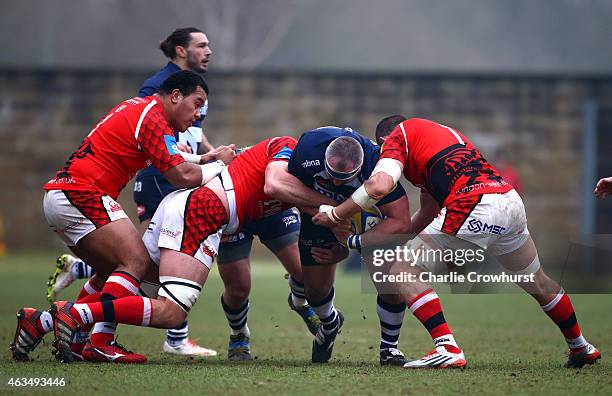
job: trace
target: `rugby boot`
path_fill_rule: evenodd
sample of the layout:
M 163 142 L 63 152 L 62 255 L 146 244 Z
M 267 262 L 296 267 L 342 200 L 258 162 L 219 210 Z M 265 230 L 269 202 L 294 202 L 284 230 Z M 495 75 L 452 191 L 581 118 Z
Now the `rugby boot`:
M 53 345 L 55 350 L 54 353 L 57 360 L 66 363 L 70 363 L 74 361 L 74 356 L 72 352 L 72 342 L 76 335 L 79 329 L 79 323 L 72 315 L 70 311 L 74 302 L 62 301 L 52 303 L 50 312 L 53 318 L 53 330 L 55 339 Z
M 128 350 L 122 345 L 115 340 L 111 340 L 106 345 L 100 346 L 94 346 L 88 341 L 84 348 L 82 355 L 84 360 L 88 362 L 99 362 L 122 363 L 139 364 L 144 363 L 148 360 L 145 355 L 138 354 Z
M 387 348 L 380 350 L 380 363 L 382 367 L 387 365 L 394 366 L 403 366 L 407 361 L 404 355 L 401 351 L 396 348 Z
M 56 260 L 56 266 L 53 274 L 49 277 L 49 281 L 47 283 L 47 300 L 51 303 L 56 300 L 58 293 L 62 290 L 68 287 L 73 283 L 74 279 L 72 272 L 72 268 L 78 260 L 76 257 L 68 254 L 62 254 Z
M 320 326 L 314 338 L 312 346 L 312 354 L 311 358 L 313 363 L 327 363 L 331 357 L 336 336 L 340 333 L 344 321 L 344 317 L 341 311 L 337 310 L 338 320 L 338 325 L 329 333 L 325 334 L 323 331 L 323 326 Z
M 250 337 L 249 337 L 242 333 L 235 335 L 230 335 L 230 339 L 228 347 L 228 360 L 233 361 L 247 361 L 252 359 L 250 348 Z
M 568 361 L 565 365 L 566 368 L 580 368 L 586 365 L 593 365 L 597 360 L 601 359 L 601 354 L 599 350 L 591 344 L 587 344 L 582 351 L 574 352 L 570 350 L 568 358 Z
M 45 334 L 39 327 L 37 323 L 42 313 L 43 312 L 32 308 L 21 308 L 17 313 L 17 326 L 13 342 L 10 343 L 9 348 L 12 353 L 12 358 L 17 361 L 30 361 L 28 354 L 34 350 L 40 343 L 42 341 Z
M 464 368 L 468 365 L 463 352 L 461 350 L 457 353 L 449 352 L 444 345 L 440 345 L 426 355 L 419 359 L 407 362 L 402 366 L 407 369 L 431 369 Z
M 203 347 L 197 344 L 195 341 L 188 338 L 185 338 L 182 343 L 178 346 L 174 346 L 170 345 L 167 341 L 164 342 L 163 347 L 163 352 L 170 354 L 180 355 L 187 356 L 195 356 L 208 357 L 217 356 L 217 351 Z
M 316 335 L 318 330 L 321 325 L 321 322 L 319 318 L 312 308 L 307 304 L 301 307 L 298 307 L 293 304 L 292 296 L 290 292 L 288 299 L 288 303 L 290 308 L 298 314 L 302 319 L 306 325 L 309 331 L 312 335 Z

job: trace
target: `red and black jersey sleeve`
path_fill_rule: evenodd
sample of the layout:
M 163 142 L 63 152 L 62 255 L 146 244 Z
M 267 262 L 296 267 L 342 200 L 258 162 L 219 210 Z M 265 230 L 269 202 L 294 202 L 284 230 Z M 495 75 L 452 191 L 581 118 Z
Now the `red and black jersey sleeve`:
M 161 112 L 155 109 L 151 109 L 144 117 L 141 124 L 137 140 L 146 156 L 157 169 L 163 173 L 185 161 L 179 153 L 173 131 Z
M 380 149 L 380 159 L 385 158 L 390 158 L 396 160 L 400 162 L 405 166 L 407 157 L 408 149 L 407 145 L 406 136 L 400 127 L 399 124 L 387 138 Z
M 385 158 L 390 158 L 396 160 L 400 162 L 405 166 L 407 158 L 407 139 L 403 131 L 399 125 L 393 131 L 386 139 L 383 144 L 381 148 L 381 152 L 380 159 Z
M 268 145 L 268 163 L 275 161 L 289 161 L 289 160 L 298 141 L 294 138 L 289 136 L 284 136 L 271 139 Z

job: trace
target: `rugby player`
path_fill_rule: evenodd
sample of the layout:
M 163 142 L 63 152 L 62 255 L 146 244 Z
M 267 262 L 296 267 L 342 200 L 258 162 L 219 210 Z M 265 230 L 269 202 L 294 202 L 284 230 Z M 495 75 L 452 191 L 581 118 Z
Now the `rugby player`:
M 70 361 L 72 355 L 70 347 L 71 341 L 79 327 L 102 321 L 161 328 L 172 328 L 183 322 L 197 300 L 217 253 L 222 232 L 232 233 L 239 231 L 241 225 L 296 205 L 311 214 L 316 213 L 318 203 L 334 202 L 301 185 L 296 179 L 286 190 L 288 199 L 281 203 L 275 197 L 276 187 L 271 188 L 279 172 L 286 172 L 288 161 L 296 142 L 294 138 L 286 136 L 266 139 L 240 155 L 216 178 L 202 188 L 175 191 L 164 199 L 157 210 L 143 239 L 153 262 L 159 265 L 159 277 L 161 288 L 157 299 L 133 295 L 111 300 L 89 303 L 56 302 L 52 306 L 56 350 L 62 361 Z M 85 349 L 102 354 L 107 353 L 88 343 Z M 120 351 L 112 357 L 122 358 Z
M 354 192 L 352 196 L 337 207 L 323 207 L 314 220 L 316 224 L 331 226 L 359 211 L 372 206 L 394 189 L 402 175 L 421 190 L 422 208 L 411 218 L 405 217 L 411 222 L 411 234 L 419 234 L 418 239 L 430 246 L 453 249 L 460 245 L 469 249 L 475 246 L 487 250 L 512 274 L 534 274 L 535 282 L 517 283 L 538 302 L 543 310 L 560 329 L 570 350 L 566 367 L 579 367 L 593 363 L 601 357 L 599 350 L 589 343 L 582 334 L 570 299 L 563 289 L 542 270 L 535 245 L 528 232 L 523 202 L 511 185 L 505 182 L 468 139 L 457 130 L 428 120 L 415 118 L 407 120 L 402 116 L 391 116 L 381 121 L 377 127 L 377 136 L 386 136 L 380 158 L 370 178 Z M 467 363 L 463 351 L 459 348 L 445 319 L 437 294 L 417 277 L 416 281 L 400 285 L 399 289 L 412 313 L 425 326 L 434 342 L 435 349 L 420 359 L 405 363 L 404 368 L 442 368 L 465 367 Z M 493 233 L 468 227 L 471 220 L 498 225 L 497 232 Z M 420 272 L 418 266 L 403 266 L 402 271 Z M 354 245 L 359 236 L 347 237 L 347 245 Z
M 258 236 L 263 244 L 274 253 L 290 275 L 288 279 L 290 291 L 288 302 L 290 308 L 300 316 L 313 335 L 321 324 L 317 316 L 307 303 L 304 296 L 297 242 L 301 219 L 291 208 L 284 211 L 253 222 L 234 235 L 223 235 L 217 259 L 219 271 L 225 286 L 221 299 L 221 305 L 227 318 L 230 329 L 228 356 L 230 360 L 251 360 L 250 331 L 248 326 L 249 296 L 251 287 L 250 264 L 249 258 L 254 237 Z M 184 28 L 176 30 L 160 44 L 160 49 L 170 60 L 167 65 L 146 81 L 139 91 L 139 96 L 143 97 L 153 94 L 167 77 L 180 70 L 189 70 L 199 73 L 206 73 L 212 52 L 207 36 L 197 28 Z M 136 204 L 142 232 L 146 231 L 149 222 L 162 199 L 177 189 L 152 165 L 138 172 L 135 183 L 134 200 Z M 52 303 L 60 290 L 70 285 L 74 279 L 89 277 L 93 269 L 83 262 L 69 255 L 63 255 L 58 258 L 57 267 L 48 284 L 48 298 Z M 164 352 L 183 355 L 215 356 L 216 352 L 198 345 L 188 337 L 188 322 L 175 329 L 169 329 L 163 347 Z M 207 113 L 208 99 L 201 111 L 200 118 L 184 132 L 178 134 L 178 144 L 190 152 L 203 154 L 212 148 L 202 131 L 201 124 Z M 200 155 L 183 154 L 186 159 L 198 163 L 202 160 Z
M 111 110 L 92 130 L 76 152 L 72 154 L 63 168 L 43 187 L 46 191 L 43 204 L 44 213 L 50 227 L 78 257 L 82 257 L 96 269 L 96 278 L 107 279 L 100 291 L 83 289 L 78 298 L 105 301 L 137 294 L 141 278 L 150 264 L 147 251 L 136 229 L 115 199 L 136 171 L 152 162 L 175 186 L 190 187 L 203 185 L 223 169 L 223 163 L 197 165 L 186 162 L 177 149 L 173 130 L 185 130 L 196 120 L 208 94 L 208 87 L 200 76 L 190 71 L 183 71 L 174 74 L 165 80 L 156 94 L 145 98 L 135 98 L 124 101 Z M 18 312 L 18 325 L 11 349 L 15 360 L 27 360 L 27 355 L 40 341 L 51 323 L 50 313 L 24 308 Z M 103 354 L 93 359 L 107 360 L 119 352 L 124 359 L 114 361 L 144 361 L 147 357 L 129 352 L 114 341 L 114 324 L 110 324 L 92 334 L 90 340 Z M 224 159 L 229 161 L 234 153 L 230 150 L 231 155 Z
M 212 52 L 208 38 L 201 30 L 191 27 L 177 29 L 160 43 L 160 49 L 170 60 L 167 65 L 145 81 L 138 92 L 138 96 L 143 98 L 155 94 L 163 82 L 171 75 L 182 70 L 190 70 L 199 74 L 206 73 Z M 140 222 L 141 235 L 147 228 L 148 222 L 164 196 L 177 189 L 152 163 L 136 175 L 134 187 L 134 197 Z M 202 132 L 201 124 L 208 111 L 208 97 L 200 111 L 200 116 L 187 130 L 180 132 L 175 131 L 177 146 L 186 160 L 198 164 L 206 163 L 215 157 L 206 154 L 214 149 Z M 47 284 L 47 298 L 50 303 L 57 299 L 58 292 L 69 286 L 76 279 L 89 278 L 95 274 L 95 270 L 85 262 L 69 254 L 63 254 L 58 257 L 55 270 Z M 215 356 L 217 351 L 199 346 L 196 342 L 188 338 L 188 324 L 184 323 L 178 328 L 168 330 L 162 349 L 165 353 L 193 356 Z M 95 290 L 101 282 L 95 278 L 87 281 L 87 287 L 91 290 Z M 98 324 L 96 328 L 104 328 L 105 324 Z
M 338 203 L 342 202 L 354 192 L 370 175 L 378 159 L 379 149 L 372 141 L 349 128 L 325 127 L 303 133 L 289 162 L 288 171 L 308 187 Z M 302 225 L 300 231 L 299 244 L 306 297 L 310 305 L 318 315 L 323 325 L 317 333 L 312 346 L 312 361 L 318 363 L 327 362 L 331 357 L 334 341 L 342 325 L 343 318 L 334 307 L 334 290 L 335 264 L 347 256 L 348 250 L 341 245 L 330 230 L 313 224 L 311 214 L 302 213 Z M 406 362 L 404 356 L 398 348 L 398 342 L 406 305 L 397 295 L 379 294 L 377 300 L 377 311 L 381 324 L 380 364 L 385 365 L 402 365 Z M 385 219 L 373 229 L 363 234 L 382 233 L 405 233 L 409 224 L 405 221 L 403 213 L 408 210 L 408 200 L 401 186 L 386 196 L 377 204 Z M 284 197 L 283 189 L 279 189 L 278 195 L 282 201 Z

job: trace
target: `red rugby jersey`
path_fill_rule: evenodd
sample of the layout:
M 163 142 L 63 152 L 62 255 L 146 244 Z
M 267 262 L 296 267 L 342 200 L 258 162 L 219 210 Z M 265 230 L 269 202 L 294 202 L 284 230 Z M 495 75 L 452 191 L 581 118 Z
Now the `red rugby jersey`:
M 281 212 L 291 206 L 269 197 L 264 193 L 265 175 L 265 169 L 270 162 L 277 161 L 288 161 L 297 143 L 295 138 L 287 136 L 266 139 L 243 152 L 230 163 L 228 170 L 233 182 L 236 198 L 236 203 L 240 225 L 242 226 L 254 220 Z
M 62 190 L 101 191 L 116 200 L 120 192 L 137 171 L 151 164 L 158 168 L 162 173 L 184 161 L 177 148 L 173 130 L 164 115 L 163 107 L 154 96 L 143 98 L 135 98 L 124 101 L 114 108 L 98 123 L 84 140 L 78 150 L 70 156 L 65 166 L 56 173 L 55 177 L 42 187 L 47 190 Z
M 446 206 L 463 196 L 476 195 L 490 193 L 502 193 L 510 191 L 514 188 L 502 179 L 498 171 L 494 169 L 468 139 L 458 131 L 454 129 L 429 120 L 413 118 L 400 123 L 387 138 L 382 146 L 381 158 L 390 158 L 400 161 L 404 166 L 403 175 L 414 185 L 425 190 L 431 194 L 442 207 Z

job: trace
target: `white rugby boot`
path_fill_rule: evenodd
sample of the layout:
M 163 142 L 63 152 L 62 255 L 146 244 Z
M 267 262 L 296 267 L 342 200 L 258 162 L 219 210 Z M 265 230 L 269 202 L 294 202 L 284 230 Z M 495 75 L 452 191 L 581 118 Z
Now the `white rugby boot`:
M 444 345 L 440 345 L 426 355 L 419 359 L 407 362 L 403 366 L 403 368 L 410 369 L 429 369 L 434 368 L 438 369 L 453 368 L 465 368 L 467 364 L 463 351 L 456 353 L 452 353 L 447 350 Z
M 217 351 L 200 346 L 194 341 L 188 338 L 186 338 L 181 345 L 176 347 L 172 346 L 166 341 L 164 342 L 163 347 L 163 352 L 170 354 L 189 356 L 211 357 L 217 355 Z

